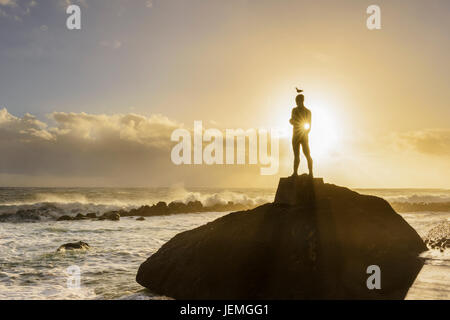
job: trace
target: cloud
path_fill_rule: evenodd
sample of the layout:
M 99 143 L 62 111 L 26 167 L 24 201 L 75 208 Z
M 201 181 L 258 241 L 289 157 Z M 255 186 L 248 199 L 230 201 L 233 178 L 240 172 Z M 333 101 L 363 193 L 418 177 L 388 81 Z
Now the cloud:
M 276 177 L 260 176 L 260 165 L 248 166 L 202 166 L 196 165 L 176 166 L 171 159 L 171 151 L 176 143 L 170 140 L 175 129 L 185 126 L 162 115 L 144 116 L 132 113 L 107 115 L 101 114 L 55 112 L 47 116 L 48 120 L 44 122 L 29 114 L 19 117 L 10 114 L 5 108 L 0 113 L 0 181 L 7 185 L 46 186 L 51 185 L 68 186 L 168 186 L 180 182 L 198 186 L 215 185 L 235 185 L 241 181 L 250 181 L 255 185 L 261 184 L 271 178 L 275 184 Z
M 3 17 L 15 20 L 16 21 L 22 21 L 22 17 L 30 14 L 32 8 L 37 6 L 37 2 L 34 0 L 21 1 L 17 0 L 0 0 L 0 17 Z
M 3 6 L 11 6 L 9 7 L 17 6 L 17 0 L 0 0 L 0 5 Z
M 0 111 L 0 141 L 36 143 L 46 141 L 51 141 L 55 142 L 70 139 L 74 141 L 101 144 L 107 141 L 134 143 L 146 147 L 167 147 L 172 131 L 181 125 L 161 115 L 153 115 L 149 117 L 134 114 L 96 115 L 84 113 L 73 113 L 55 112 L 50 115 L 49 119 L 54 121 L 56 125 L 52 127 L 37 119 L 32 114 L 26 114 L 21 118 L 16 117 L 9 113 L 6 108 Z
M 18 118 L 8 113 L 7 109 L 2 109 L 0 112 L 0 141 L 10 140 L 11 141 L 17 140 L 21 142 L 31 141 L 37 138 L 45 140 L 49 140 L 53 139 L 52 135 L 46 130 L 47 126 L 46 124 L 36 119 L 34 116 L 27 113 L 23 118 Z
M 170 159 L 170 151 L 172 144 L 170 137 L 172 131 L 182 125 L 160 115 L 153 115 L 149 117 L 133 114 L 96 115 L 84 113 L 73 113 L 55 112 L 49 116 L 49 122 L 55 123 L 51 126 L 37 119 L 33 115 L 27 114 L 22 117 L 17 117 L 9 113 L 6 109 L 1 109 L 0 114 L 0 149 L 2 153 L 0 160 L 0 174 L 31 175 L 43 175 L 66 176 L 110 177 L 125 181 L 146 181 L 171 164 Z
M 134 114 L 96 115 L 81 113 L 71 113 L 55 112 L 49 117 L 56 122 L 56 127 L 49 129 L 49 132 L 57 139 L 70 137 L 76 139 L 99 143 L 114 140 L 125 142 L 135 143 L 143 146 L 160 147 L 167 147 L 172 131 L 181 125 L 161 115 L 154 115 L 147 117 Z
M 396 141 L 397 145 L 403 148 L 411 149 L 421 153 L 429 155 L 442 156 L 450 156 L 450 129 L 426 129 L 428 130 L 423 130 L 404 133 L 396 134 Z

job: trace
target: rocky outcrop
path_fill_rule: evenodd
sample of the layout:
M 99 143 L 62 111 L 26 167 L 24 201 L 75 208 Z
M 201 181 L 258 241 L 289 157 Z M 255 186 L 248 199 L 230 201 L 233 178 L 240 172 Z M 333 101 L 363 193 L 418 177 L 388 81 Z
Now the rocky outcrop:
M 58 221 L 69 221 L 74 220 L 74 218 L 70 216 L 66 215 L 62 215 L 64 216 L 60 216 L 57 220 Z
M 143 206 L 139 208 L 130 210 L 130 211 L 121 213 L 122 216 L 142 216 L 146 217 L 155 216 L 160 216 L 176 214 L 198 213 L 205 212 L 219 212 L 239 210 L 243 210 L 255 207 L 238 203 L 230 202 L 223 204 L 218 204 L 211 206 L 205 206 L 199 201 L 191 201 L 187 203 L 176 201 L 172 202 L 168 204 L 162 201 L 152 206 Z
M 21 209 L 16 212 L 12 213 L 8 213 L 0 214 L 0 222 L 37 222 L 42 220 L 53 219 L 57 216 L 63 213 L 63 210 L 59 208 L 52 204 L 47 203 L 39 206 L 40 207 L 34 208 L 35 207 Z
M 75 216 L 75 220 L 83 220 L 88 219 L 87 216 L 84 215 L 80 213 L 79 213 Z
M 432 249 L 437 249 L 443 252 L 448 248 L 450 248 L 450 221 L 443 221 L 431 229 L 427 234 L 425 238 L 425 243 Z
M 86 215 L 84 215 L 80 213 L 79 213 L 75 216 L 63 215 L 58 218 L 57 221 L 77 221 L 84 220 L 93 219 L 96 217 L 96 213 L 89 213 Z
M 245 204 L 232 202 L 224 203 L 219 203 L 205 207 L 200 201 L 191 201 L 187 203 L 176 201 L 168 203 L 164 202 L 160 202 L 151 206 L 145 205 L 128 211 L 124 210 L 116 210 L 107 212 L 100 215 L 96 212 L 92 212 L 85 214 L 80 213 L 75 209 L 68 212 L 51 204 L 44 205 L 38 208 L 28 209 L 21 209 L 14 213 L 8 213 L 0 214 L 0 223 L 5 222 L 35 222 L 43 220 L 69 221 L 94 220 L 106 221 L 104 220 L 119 221 L 121 217 L 129 217 L 136 216 L 144 217 L 161 216 L 179 214 L 199 213 L 210 212 L 219 212 L 243 210 L 253 208 L 257 205 L 251 202 Z
M 110 211 L 112 212 L 107 212 L 103 214 L 103 215 L 99 217 L 99 220 L 104 220 L 119 221 L 121 216 L 120 211 Z
M 92 213 L 87 213 L 86 216 L 87 218 L 94 219 L 98 216 L 97 215 L 95 212 L 90 212 Z
M 81 241 L 74 243 L 69 243 L 61 245 L 57 250 L 57 252 L 63 252 L 67 250 L 87 250 L 91 247 L 86 243 Z
M 324 183 L 319 179 L 311 180 L 307 175 L 295 178 L 286 178 L 280 180 L 275 202 L 248 211 L 234 212 L 193 230 L 178 234 L 140 266 L 136 278 L 138 283 L 156 293 L 178 299 L 402 299 L 424 263 L 417 256 L 427 249 L 421 238 L 385 200 L 377 197 L 359 194 L 346 188 Z M 370 290 L 367 286 L 367 268 L 373 265 L 379 266 L 381 271 L 381 289 Z

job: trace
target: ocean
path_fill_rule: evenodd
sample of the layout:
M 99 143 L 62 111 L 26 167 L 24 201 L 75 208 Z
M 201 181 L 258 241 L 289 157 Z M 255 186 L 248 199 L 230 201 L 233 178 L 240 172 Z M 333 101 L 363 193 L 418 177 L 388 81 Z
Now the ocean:
M 226 189 L 173 187 L 169 188 L 0 188 L 0 299 L 168 299 L 153 294 L 136 283 L 135 278 L 139 265 L 177 233 L 191 229 L 221 217 L 229 212 L 209 212 L 149 217 L 144 221 L 137 221 L 135 217 L 122 217 L 120 221 L 55 221 L 62 215 L 74 215 L 95 212 L 99 214 L 112 210 L 126 210 L 163 201 L 201 201 L 204 206 L 233 202 L 253 206 L 273 201 L 275 189 Z M 354 189 L 361 193 L 383 197 L 392 204 L 420 204 L 420 211 L 400 212 L 401 216 L 423 237 L 434 227 L 445 221 L 450 222 L 450 208 L 436 212 L 434 204 L 450 204 L 450 189 Z M 430 250 L 422 255 L 425 264 L 405 299 L 450 299 L 450 254 L 448 249 L 443 252 Z M 58 247 L 66 242 L 86 241 L 92 249 L 85 251 L 57 252 Z M 69 276 L 67 269 L 74 266 L 80 270 L 80 288 L 74 288 L 68 284 Z

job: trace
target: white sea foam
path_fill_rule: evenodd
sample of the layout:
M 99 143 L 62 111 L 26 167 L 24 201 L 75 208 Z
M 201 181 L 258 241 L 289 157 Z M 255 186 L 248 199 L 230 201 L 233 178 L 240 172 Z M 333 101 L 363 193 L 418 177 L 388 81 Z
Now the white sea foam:
M 52 221 L 37 223 L 4 223 L 0 225 L 0 291 L 0 300 L 7 299 L 165 299 L 147 291 L 143 292 L 142 287 L 134 281 L 138 267 L 144 261 L 163 244 L 179 232 L 191 229 L 222 216 L 227 213 L 199 213 L 182 215 L 154 217 L 148 218 L 144 221 L 137 221 L 131 217 L 122 218 L 120 222 L 106 221 L 66 221 L 58 222 Z M 68 275 L 65 270 L 73 264 L 81 268 L 81 289 L 67 288 Z M 62 243 L 81 241 L 87 242 L 91 247 L 88 251 L 55 252 Z
M 412 194 L 412 195 L 390 196 L 383 197 L 388 201 L 391 202 L 397 202 L 420 203 L 450 203 L 450 195 L 448 194 Z
M 225 205 L 231 202 L 250 206 L 254 206 L 259 205 L 273 201 L 273 195 L 269 194 L 265 196 L 250 196 L 245 193 L 241 193 L 230 191 L 225 190 L 220 192 L 215 193 L 207 192 L 198 192 L 188 191 L 184 188 L 172 188 L 170 193 L 171 201 L 180 201 L 184 203 L 187 203 L 191 201 L 200 201 L 204 206 L 209 207 L 216 205 Z
M 217 205 L 225 205 L 230 202 L 250 206 L 256 206 L 272 201 L 273 195 L 271 191 L 267 191 L 265 195 L 260 196 L 254 190 L 252 196 L 243 191 L 239 192 L 227 190 L 221 190 L 216 192 L 206 191 L 189 191 L 181 187 L 176 187 L 152 192 L 142 192 L 136 196 L 132 190 L 122 192 L 115 190 L 104 189 L 96 190 L 82 190 L 67 192 L 56 190 L 59 192 L 30 192 L 29 196 L 24 199 L 10 195 L 8 199 L 0 199 L 0 222 L 43 221 L 54 220 L 63 215 L 74 216 L 78 214 L 86 214 L 92 212 L 99 214 L 113 210 L 128 210 L 146 205 L 153 205 L 160 201 L 170 202 L 175 201 L 186 203 L 193 201 L 199 201 L 206 207 Z

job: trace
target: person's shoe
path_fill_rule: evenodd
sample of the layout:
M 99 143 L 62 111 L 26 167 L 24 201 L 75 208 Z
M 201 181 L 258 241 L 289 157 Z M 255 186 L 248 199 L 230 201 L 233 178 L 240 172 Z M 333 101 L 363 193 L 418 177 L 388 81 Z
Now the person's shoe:
M 293 177 L 298 177 L 298 173 L 296 172 L 295 172 L 290 176 Z

